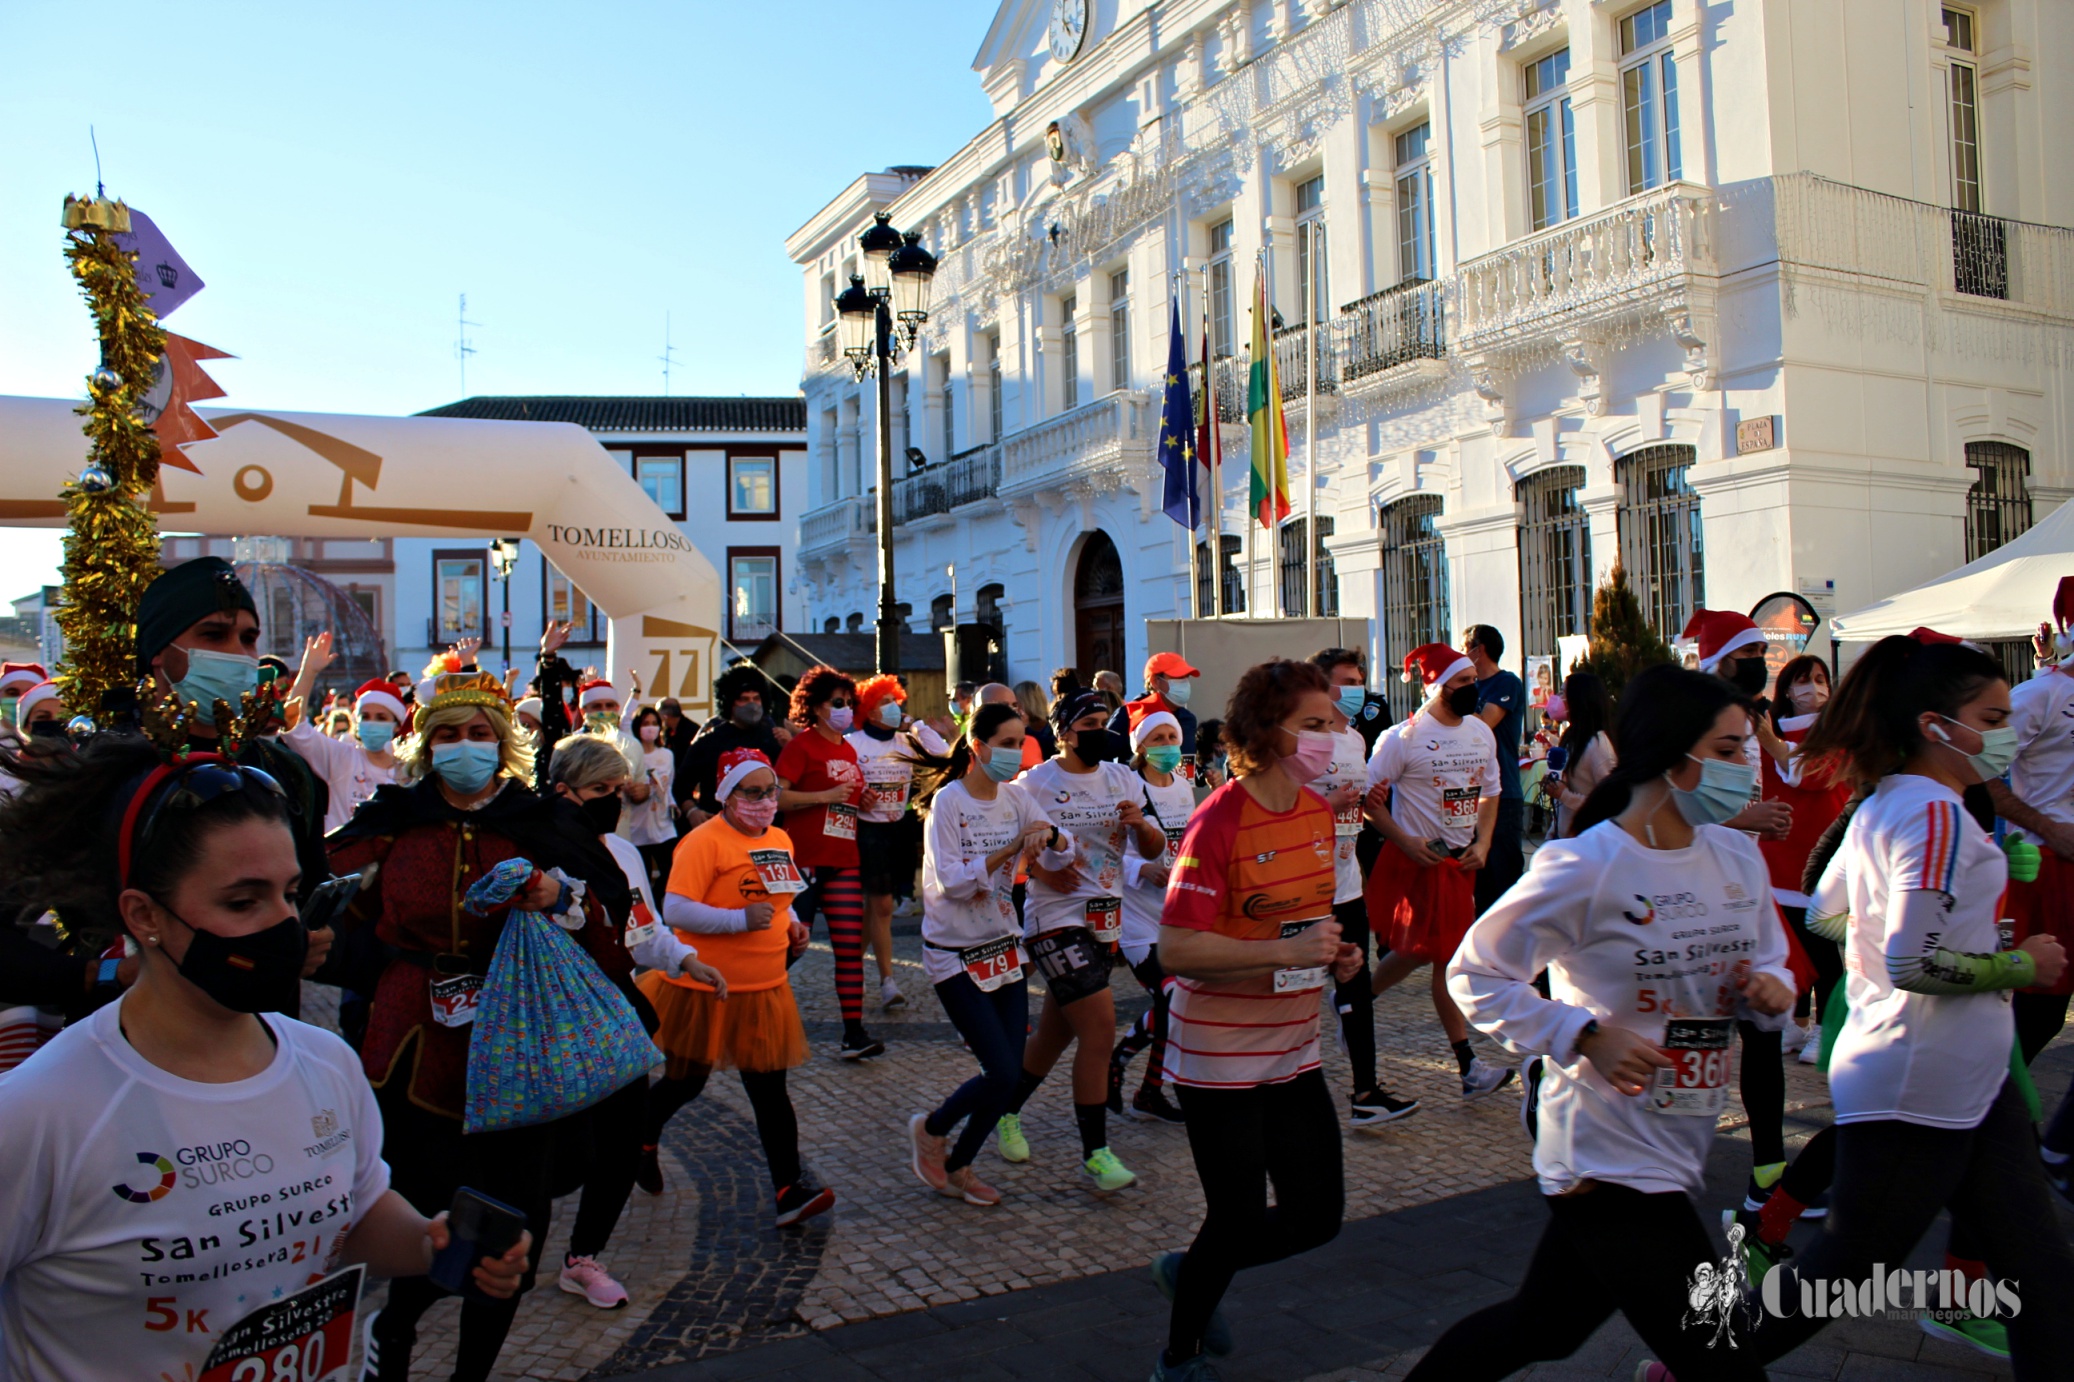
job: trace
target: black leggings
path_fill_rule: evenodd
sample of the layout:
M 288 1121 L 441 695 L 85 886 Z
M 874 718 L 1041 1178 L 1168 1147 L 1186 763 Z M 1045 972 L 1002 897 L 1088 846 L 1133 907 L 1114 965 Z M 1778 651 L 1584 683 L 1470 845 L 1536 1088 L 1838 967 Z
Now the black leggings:
M 1783 1125 L 1785 1093 L 1784 1062 L 1781 1031 L 1762 1031 L 1751 1022 L 1739 1020 L 1736 1024 L 1743 1046 L 1738 1088 L 1748 1119 L 1754 1167 L 1785 1162 Z
M 1842 1124 L 1837 1129 L 1835 1181 L 1822 1237 L 1795 1261 L 1780 1283 L 1779 1299 L 1795 1311 L 1803 1297 L 1802 1280 L 1864 1283 L 1876 1262 L 1893 1267 L 1903 1262 L 1942 1209 L 1949 1207 L 1993 1276 L 2014 1282 L 2024 1306 L 2014 1317 L 2004 1315 L 2018 1382 L 2065 1377 L 2074 1348 L 2074 1252 L 2063 1235 L 2042 1170 L 2026 1108 L 2016 1089 L 2006 1082 L 1980 1124 L 1970 1129 L 1937 1128 L 1890 1119 Z M 1755 1329 L 1756 1352 L 1768 1362 L 1813 1338 L 1832 1318 L 1799 1315 L 1781 1319 L 1766 1313 Z
M 488 1378 L 525 1294 L 533 1285 L 550 1226 L 556 1141 L 565 1129 L 558 1123 L 462 1136 L 460 1120 L 425 1110 L 406 1098 L 407 1076 L 399 1073 L 376 1093 L 384 1124 L 383 1154 L 390 1167 L 392 1188 L 427 1217 L 449 1209 L 456 1190 L 465 1185 L 524 1212 L 532 1239 L 528 1267 L 517 1294 L 503 1302 L 463 1297 L 454 1378 L 461 1382 L 481 1382 Z M 422 1275 L 395 1279 L 373 1328 L 386 1362 L 400 1355 L 407 1362 L 422 1314 L 447 1293 Z M 414 1068 L 408 1057 L 397 1064 L 401 1072 Z
M 2067 1022 L 2070 995 L 2038 994 L 2018 991 L 2011 995 L 2013 1013 L 2018 1043 L 2024 1062 L 2028 1065 L 2055 1038 Z
M 1437 1341 L 1409 1375 L 1408 1382 L 1495 1382 L 1534 1362 L 1568 1358 L 1617 1310 L 1624 1315 L 1656 1359 L 1666 1364 L 1681 1382 L 1763 1380 L 1764 1370 L 1750 1347 L 1708 1346 L 1715 1334 L 1711 1324 L 1686 1325 L 1689 1286 L 1696 1268 L 1719 1257 L 1688 1195 L 1678 1192 L 1647 1193 L 1609 1182 L 1596 1182 L 1585 1192 L 1546 1198 L 1551 1216 L 1516 1296 L 1460 1320 Z
M 1836 984 L 1843 977 L 1844 969 L 1840 946 L 1807 928 L 1805 907 L 1781 906 L 1781 911 L 1791 926 L 1815 972 L 1815 981 L 1811 991 L 1798 997 L 1795 1010 L 1796 1017 L 1811 1014 L 1818 1025 L 1826 1012 Z M 1819 1039 L 1819 1031 L 1810 1031 L 1811 1038 Z
M 964 1082 L 926 1119 L 925 1128 L 933 1136 L 947 1136 L 962 1118 L 967 1121 L 961 1135 L 945 1156 L 945 1170 L 955 1171 L 971 1164 L 1013 1099 L 1021 1075 L 1028 1028 L 1028 982 L 1021 978 L 986 993 L 968 974 L 961 972 L 934 985 L 944 1011 L 981 1065 L 981 1071 Z
M 1202 1332 L 1238 1270 L 1276 1261 L 1330 1242 L 1339 1232 L 1344 1206 L 1341 1139 L 1337 1116 L 1321 1070 L 1314 1069 L 1287 1081 L 1235 1089 L 1176 1087 L 1206 1205 L 1205 1221 L 1180 1265 L 1170 1321 L 1168 1355 L 1177 1362 L 1200 1353 Z M 1268 1205 L 1268 1185 L 1273 1184 L 1275 1205 Z
M 779 1193 L 799 1182 L 801 1174 L 797 1119 L 786 1088 L 785 1070 L 766 1072 L 738 1071 L 752 1110 L 774 1188 Z M 645 1145 L 659 1145 L 662 1131 L 674 1114 L 703 1091 L 712 1070 L 693 1066 L 684 1077 L 657 1080 L 648 1095 Z
M 1142 960 L 1131 966 L 1132 973 L 1151 998 L 1151 1005 L 1116 1044 L 1112 1059 L 1113 1067 L 1122 1068 L 1141 1051 L 1149 1049 L 1147 1064 L 1142 1074 L 1141 1089 L 1159 1088 L 1163 1083 L 1169 1027 L 1172 986 L 1159 961 L 1158 950 L 1154 944 Z
M 573 1257 L 596 1256 L 605 1249 L 627 1202 L 638 1168 L 645 1131 L 649 1083 L 644 1075 L 585 1112 L 590 1126 L 588 1168 L 569 1241 L 568 1254 Z
M 1356 898 L 1349 902 L 1334 904 L 1333 914 L 1341 929 L 1341 941 L 1361 948 L 1361 968 L 1351 980 L 1336 983 L 1334 1001 L 1351 1070 L 1352 1092 L 1356 1097 L 1376 1090 L 1376 1043 L 1373 1016 L 1374 997 L 1369 966 L 1369 928 L 1365 898 Z

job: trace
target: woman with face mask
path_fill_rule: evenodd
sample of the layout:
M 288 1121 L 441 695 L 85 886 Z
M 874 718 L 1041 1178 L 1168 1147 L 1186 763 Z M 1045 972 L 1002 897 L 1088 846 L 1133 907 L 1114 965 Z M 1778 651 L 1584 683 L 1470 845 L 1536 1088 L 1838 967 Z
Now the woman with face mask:
M 307 715 L 285 733 L 286 742 L 329 787 L 329 802 L 324 825 L 327 834 L 339 828 L 382 785 L 396 781 L 399 762 L 392 749 L 408 715 L 395 687 L 384 678 L 366 682 L 354 692 L 354 736 L 349 742 L 322 734 Z M 305 653 L 288 697 L 307 705 L 323 672 L 334 662 L 333 635 L 327 631 L 306 640 Z
M 10 861 L 10 883 L 101 943 L 119 933 L 136 949 L 140 974 L 125 995 L 65 1030 L 0 1083 L 0 1150 L 11 1179 L 0 1231 L 0 1371 L 15 1378 L 196 1376 L 233 1325 L 327 1273 L 361 1262 L 376 1276 L 423 1274 L 448 1234 L 397 1194 L 381 1155 L 384 1121 L 353 1052 L 334 1035 L 280 1015 L 295 995 L 309 944 L 294 898 L 299 866 L 281 789 L 265 774 L 208 753 L 167 764 L 143 737 L 103 735 L 63 755 L 0 753 L 0 767 L 23 784 L 0 808 L 0 849 Z M 271 1211 L 225 1209 L 233 1193 L 240 1204 L 297 1205 L 304 1215 L 268 1255 L 250 1248 Z M 525 1268 L 526 1244 L 475 1268 L 475 1281 L 492 1296 L 509 1297 Z M 152 1329 L 169 1297 L 208 1330 Z M 304 1194 L 317 1176 L 330 1182 L 322 1194 Z
M 976 708 L 964 737 L 945 755 L 921 755 L 912 760 L 921 784 L 917 807 L 926 813 L 922 891 L 923 968 L 950 1020 L 982 1067 L 930 1113 L 909 1118 L 910 1163 L 919 1179 L 935 1192 L 984 1208 L 1000 1203 L 999 1192 L 981 1180 L 971 1165 L 1014 1094 L 1022 1068 L 1027 1029 L 1027 955 L 1012 898 L 1018 862 L 1043 861 L 1058 867 L 1071 861 L 1070 846 L 1055 847 L 1055 827 L 1014 778 L 1020 773 L 1025 724 L 1012 704 L 988 704 Z
M 776 757 L 781 809 L 800 864 L 811 886 L 798 902 L 798 918 L 810 929 L 817 913 L 825 918 L 835 959 L 835 986 L 844 1028 L 838 1059 L 855 1061 L 883 1056 L 885 1047 L 863 1027 L 863 899 L 859 849 L 859 806 L 865 788 L 857 753 L 847 737 L 855 726 L 857 689 L 850 677 L 823 665 L 806 671 L 792 693 L 790 715 L 799 731 Z
M 1456 1324 L 1410 1374 L 1421 1382 L 1492 1382 L 1536 1361 L 1570 1356 L 1616 1310 L 1685 1382 L 1763 1377 L 1748 1349 L 1711 1348 L 1712 1327 L 1686 1327 L 1689 1282 L 1718 1256 L 1695 1206 L 1727 1089 L 1732 1024 L 1741 1010 L 1783 1014 L 1793 1002 L 1785 933 L 1769 893 L 1764 862 L 1747 836 L 1718 825 L 1749 801 L 1754 776 L 1743 756 L 1749 720 L 1732 688 L 1716 677 L 1659 665 L 1630 680 L 1621 698 L 1619 763 L 1578 812 L 1575 836 L 1538 849 L 1524 878 L 1475 924 L 1447 968 L 1448 988 L 1474 1026 L 1522 1053 L 1545 1054 L 1534 1162 L 1551 1217 L 1517 1294 Z M 1548 997 L 1533 985 L 1546 968 Z
M 652 886 L 659 886 L 667 877 L 678 834 L 673 808 L 674 755 L 664 740 L 661 712 L 653 707 L 643 707 L 632 718 L 632 734 L 640 749 L 640 772 L 629 776 L 624 792 L 627 808 L 621 820 L 626 826 L 626 838 L 639 850 Z
M 664 1188 L 659 1145 L 671 1116 L 701 1093 L 715 1069 L 735 1068 L 753 1110 L 773 1188 L 776 1225 L 784 1228 L 826 1211 L 836 1201 L 833 1191 L 804 1183 L 797 1120 L 786 1087 L 786 1071 L 807 1062 L 809 1050 L 786 968 L 808 945 L 808 929 L 792 915 L 793 900 L 805 886 L 789 833 L 774 826 L 782 787 L 768 760 L 755 750 L 737 749 L 722 757 L 715 792 L 723 811 L 688 834 L 674 857 L 662 919 L 687 944 L 695 938 L 705 961 L 725 979 L 724 985 L 686 974 L 650 970 L 639 982 L 661 1019 L 655 1040 L 666 1056 L 664 1077 L 651 1088 L 639 1184 L 653 1194 Z
M 1611 733 L 1614 719 L 1612 703 L 1600 678 L 1591 673 L 1577 672 L 1566 677 L 1562 692 L 1552 698 L 1547 714 L 1564 725 L 1559 744 L 1565 758 L 1557 791 L 1557 815 L 1554 838 L 1570 837 L 1574 818 L 1597 785 L 1617 766 L 1618 753 Z
M 547 1234 L 556 1184 L 554 1148 L 567 1120 L 463 1136 L 461 1126 L 476 1002 L 512 906 L 556 916 L 605 975 L 624 990 L 632 967 L 621 933 L 632 906 L 624 877 L 574 804 L 531 791 L 532 753 L 516 733 L 500 680 L 479 672 L 438 675 L 421 701 L 398 783 L 383 787 L 329 840 L 333 872 L 364 879 L 341 931 L 370 928 L 386 960 L 372 980 L 348 976 L 349 987 L 374 995 L 361 1057 L 384 1114 L 385 1150 L 398 1190 L 424 1213 L 447 1207 L 459 1185 L 467 1185 L 525 1212 L 534 1239 L 523 1288 L 530 1289 Z M 368 1329 L 382 1378 L 406 1376 L 419 1318 L 443 1293 L 427 1279 L 398 1282 Z M 518 1303 L 463 1300 L 455 1376 L 474 1382 L 489 1375 Z M 509 906 L 478 917 L 461 904 L 468 888 L 494 866 L 514 857 L 530 860 L 543 874 Z M 585 885 L 580 896 L 546 871 L 556 870 Z
M 942 757 L 951 747 L 927 724 L 916 722 L 906 731 L 906 692 L 895 675 L 869 677 L 858 688 L 852 728 L 847 737 L 865 784 L 858 802 L 857 847 L 866 933 L 877 965 L 882 1010 L 893 1011 L 906 1002 L 893 975 L 892 919 L 896 892 L 912 884 L 918 859 L 917 836 L 910 828 L 909 804 L 916 756 Z
M 1109 1065 L 1107 1105 L 1111 1113 L 1178 1125 L 1185 1120 L 1163 1088 L 1171 987 L 1158 959 L 1157 939 L 1165 890 L 1185 828 L 1198 803 L 1193 785 L 1182 774 L 1181 726 L 1173 714 L 1133 703 L 1130 739 L 1133 755 L 1131 766 L 1143 784 L 1141 802 L 1145 816 L 1165 836 L 1166 848 L 1151 856 L 1138 849 L 1135 831 L 1125 854 L 1121 947 L 1125 961 L 1153 1002 L 1116 1046 Z M 1122 1095 L 1128 1064 L 1141 1051 L 1149 1052 L 1139 1088 L 1127 1107 Z
M 999 1147 L 1005 1160 L 1026 1161 L 1030 1148 L 1021 1126 L 1020 1111 L 1069 1045 L 1077 1045 L 1072 1070 L 1072 1098 L 1084 1170 L 1100 1192 L 1122 1190 L 1137 1179 L 1109 1149 L 1106 1128 L 1108 1067 L 1115 1040 L 1114 1004 L 1108 981 L 1122 931 L 1123 852 L 1127 838 L 1134 837 L 1143 855 L 1156 858 L 1165 853 L 1166 837 L 1144 814 L 1142 783 L 1122 761 L 1123 740 L 1105 727 L 1111 710 L 1100 693 L 1079 690 L 1055 703 L 1051 714 L 1061 753 L 1024 773 L 1020 784 L 1071 843 L 1073 858 L 1061 868 L 1033 867 L 1025 901 L 1025 931 L 1030 958 L 1048 988 L 1039 1025 L 1024 1055 L 1023 1072 L 1000 1126 Z

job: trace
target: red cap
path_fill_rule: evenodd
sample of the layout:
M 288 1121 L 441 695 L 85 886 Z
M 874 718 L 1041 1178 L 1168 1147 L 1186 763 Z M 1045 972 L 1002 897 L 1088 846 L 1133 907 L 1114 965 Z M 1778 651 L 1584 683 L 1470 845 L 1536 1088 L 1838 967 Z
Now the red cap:
M 1466 668 L 1473 668 L 1474 664 L 1466 654 L 1446 644 L 1430 643 L 1412 650 L 1404 660 L 1403 680 L 1407 682 L 1421 681 L 1428 688 L 1444 683 Z
M 1148 684 L 1153 675 L 1162 675 L 1172 679 L 1185 679 L 1200 676 L 1201 672 L 1175 652 L 1160 652 L 1151 656 L 1145 666 L 1145 678 Z
M 1698 640 L 1700 670 L 1712 672 L 1728 654 L 1746 646 L 1763 645 L 1766 641 L 1762 632 L 1748 616 L 1732 611 L 1712 611 L 1702 608 L 1696 610 L 1681 634 L 1681 638 Z

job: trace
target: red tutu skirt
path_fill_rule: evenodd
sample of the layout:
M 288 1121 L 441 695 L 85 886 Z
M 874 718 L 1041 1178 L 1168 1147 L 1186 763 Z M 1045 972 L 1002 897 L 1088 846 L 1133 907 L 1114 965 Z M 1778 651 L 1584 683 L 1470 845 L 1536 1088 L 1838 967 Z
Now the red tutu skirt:
M 1451 959 L 1474 919 L 1474 871 L 1465 871 L 1455 859 L 1431 866 L 1420 866 L 1393 845 L 1385 845 L 1371 871 L 1364 891 L 1371 931 L 1395 950 L 1439 964 Z
M 2074 951 L 2074 866 L 2048 849 L 2042 848 L 2038 877 L 2030 883 L 2009 882 L 2004 898 L 2004 913 L 2014 924 L 2013 943 L 2019 943 L 2033 935 L 2051 934 L 2065 947 Z M 2074 966 L 2068 968 L 2054 987 L 2033 987 L 2025 992 L 2064 994 L 2074 992 Z

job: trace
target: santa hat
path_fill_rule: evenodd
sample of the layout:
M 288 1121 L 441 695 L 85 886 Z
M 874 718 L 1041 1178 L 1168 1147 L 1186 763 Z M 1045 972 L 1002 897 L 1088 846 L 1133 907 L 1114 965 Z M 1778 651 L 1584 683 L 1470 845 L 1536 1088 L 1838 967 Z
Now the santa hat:
M 1178 720 L 1172 713 L 1162 710 L 1153 710 L 1149 706 L 1133 705 L 1130 709 L 1130 744 L 1133 752 L 1139 750 L 1151 733 L 1163 726 L 1172 727 L 1178 735 L 1182 730 Z
M 2054 648 L 2063 660 L 2074 661 L 2074 576 L 2062 577 L 2056 589 L 2052 606 L 2053 619 L 2056 631 L 2053 641 Z
M 364 683 L 354 692 L 354 708 L 357 714 L 371 707 L 382 709 L 392 714 L 400 724 L 406 719 L 407 710 L 395 686 L 385 679 L 377 678 Z
M 53 681 L 43 680 L 22 693 L 16 709 L 17 724 L 26 724 L 32 710 L 43 703 L 61 701 L 61 692 Z
M 1711 672 L 1730 654 L 1746 646 L 1763 645 L 1766 641 L 1764 635 L 1747 615 L 1731 611 L 1714 611 L 1698 608 L 1679 637 L 1698 641 L 1699 670 Z
M 858 685 L 856 695 L 856 719 L 861 722 L 875 722 L 879 711 L 887 700 L 905 704 L 906 693 L 897 676 L 892 674 L 880 674 L 866 679 Z
M 6 662 L 0 664 L 0 693 L 12 691 L 17 694 L 49 679 L 46 671 L 40 664 Z
M 1444 684 L 1465 669 L 1472 669 L 1474 664 L 1468 656 L 1457 649 L 1441 643 L 1429 643 L 1413 650 L 1404 658 L 1402 679 L 1406 682 L 1422 681 L 1428 689 Z
M 758 769 L 772 767 L 770 761 L 762 751 L 752 748 L 738 748 L 724 753 L 719 760 L 719 777 L 715 792 L 716 799 L 724 803 L 741 781 Z
M 618 703 L 621 699 L 609 680 L 594 679 L 583 683 L 578 688 L 579 705 L 584 708 L 602 702 Z
M 529 715 L 538 721 L 542 716 L 544 709 L 544 702 L 538 696 L 530 696 L 517 701 L 513 708 L 516 714 Z

